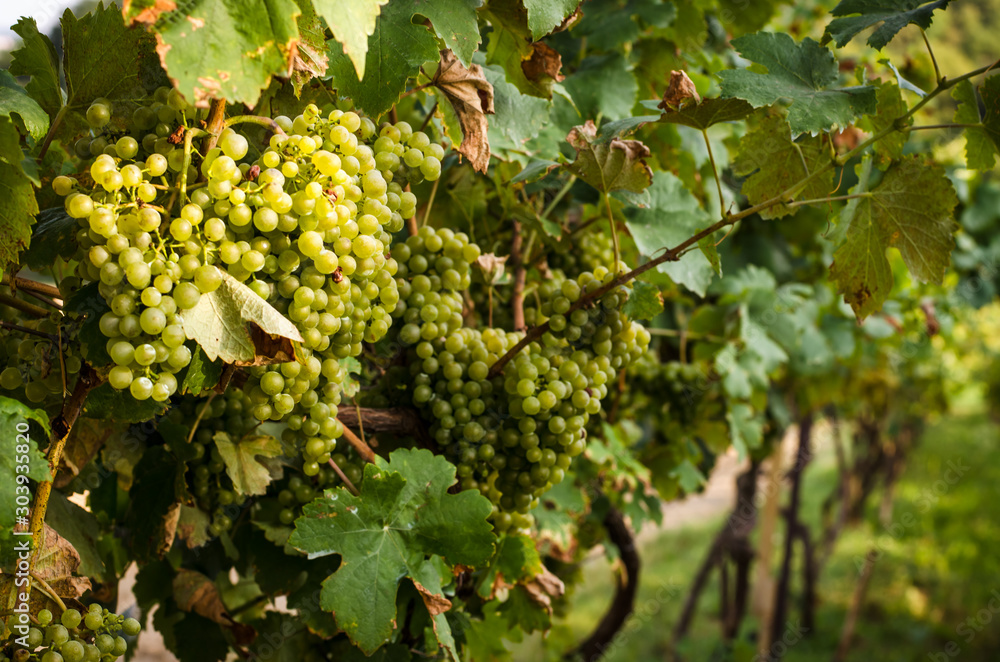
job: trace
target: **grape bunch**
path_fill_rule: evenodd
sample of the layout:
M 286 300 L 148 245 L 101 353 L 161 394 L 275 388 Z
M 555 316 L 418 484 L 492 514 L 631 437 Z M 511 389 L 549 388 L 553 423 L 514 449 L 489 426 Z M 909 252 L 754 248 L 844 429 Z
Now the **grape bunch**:
M 399 340 L 406 345 L 443 338 L 463 326 L 463 303 L 462 292 L 468 288 L 471 280 L 470 267 L 482 253 L 480 247 L 470 242 L 466 233 L 456 233 L 447 228 L 436 229 L 426 226 L 394 249 L 394 256 L 400 264 L 397 273 L 400 302 L 393 312 L 393 317 L 402 318 L 403 325 L 399 332 Z
M 414 349 L 410 365 L 413 401 L 431 424 L 431 435 L 457 465 L 462 489 L 477 489 L 494 503 L 493 521 L 498 531 L 528 529 L 533 521 L 529 513 L 540 495 L 563 479 L 572 459 L 585 450 L 589 418 L 597 414 L 618 371 L 642 356 L 649 344 L 649 332 L 627 319 L 621 310 L 629 294 L 625 286 L 607 292 L 591 306 L 569 311 L 580 298 L 611 281 L 614 276 L 604 267 L 572 279 L 557 277 L 539 287 L 541 306 L 530 309 L 531 324 L 549 322 L 550 330 L 515 356 L 498 376 L 490 377 L 490 369 L 524 334 L 510 333 L 494 328 L 453 330 L 447 337 L 420 341 Z
M 255 507 L 254 520 L 261 522 L 266 522 L 273 526 L 290 526 L 302 513 L 303 506 L 321 496 L 326 489 L 333 489 L 343 484 L 340 478 L 332 467 L 322 467 L 312 479 L 304 479 L 300 476 L 294 475 L 287 479 L 286 483 L 278 489 L 276 496 L 261 499 Z M 361 482 L 363 472 L 363 463 L 353 452 L 346 455 L 337 452 L 333 459 L 354 486 Z
M 549 268 L 562 270 L 565 274 L 573 276 L 586 271 L 592 271 L 604 265 L 612 264 L 614 260 L 614 245 L 606 224 L 594 223 L 588 227 L 573 234 L 556 243 L 553 251 L 546 257 Z
M 74 337 L 78 324 L 72 319 L 43 318 L 39 319 L 18 319 L 16 323 L 28 331 L 13 329 L 6 327 L 0 328 L 0 365 L 4 366 L 0 372 L 0 387 L 9 391 L 23 388 L 26 398 L 33 403 L 41 403 L 51 397 L 62 396 L 64 383 L 72 387 L 73 379 L 83 366 L 77 347 L 68 340 Z
M 156 150 L 140 161 L 132 150 L 104 150 L 90 165 L 92 188 L 71 177 L 57 177 L 52 187 L 65 198 L 67 213 L 80 221 L 80 278 L 85 282 L 96 282 L 110 310 L 99 319 L 113 365 L 107 379 L 115 389 L 128 389 L 136 399 L 166 400 L 178 390 L 176 375 L 190 363 L 195 346 L 187 340 L 184 317 L 205 314 L 198 304 L 225 284 L 243 283 L 296 325 L 304 339 L 293 363 L 253 367 L 243 388 L 250 402 L 246 413 L 261 421 L 286 421 L 285 441 L 302 448 L 305 474 L 314 475 L 329 458 L 343 429 L 336 417 L 345 375 L 339 360 L 360 355 L 363 342 L 376 342 L 387 334 L 400 297 L 396 279 L 398 264 L 389 254 L 392 236 L 415 211 L 416 197 L 402 188 L 410 181 L 438 178 L 444 149 L 404 122 L 377 126 L 368 118 L 337 108 L 324 115 L 312 104 L 297 118 L 276 117 L 278 129 L 253 161 L 247 137 L 228 127 L 204 157 L 161 143 L 148 140 Z M 190 107 L 180 107 L 172 91 L 155 111 L 166 126 L 166 108 L 172 109 L 179 129 L 191 127 Z
M 133 637 L 139 634 L 141 626 L 138 620 L 113 613 L 94 602 L 84 615 L 74 608 L 63 611 L 58 622 L 53 622 L 53 614 L 47 609 L 43 609 L 37 614 L 38 627 L 30 628 L 27 637 L 29 655 L 26 659 L 41 662 L 111 662 L 125 655 L 129 646 L 123 635 Z

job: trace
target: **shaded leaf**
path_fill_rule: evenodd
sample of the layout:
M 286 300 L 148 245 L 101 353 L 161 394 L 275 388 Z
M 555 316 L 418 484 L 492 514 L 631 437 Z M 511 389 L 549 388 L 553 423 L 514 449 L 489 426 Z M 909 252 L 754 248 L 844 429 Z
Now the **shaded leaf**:
M 259 365 L 291 361 L 294 357 L 292 342 L 302 342 L 302 337 L 296 326 L 248 287 L 222 270 L 222 283 L 218 289 L 202 296 L 194 307 L 181 312 L 186 337 L 197 342 L 211 361 L 221 358 L 223 362 L 238 365 Z M 268 347 L 262 347 L 268 337 L 278 339 L 278 344 Z M 254 326 L 264 333 L 255 338 L 252 332 Z
M 418 74 L 420 65 L 439 58 L 437 41 L 434 35 L 424 27 L 411 22 L 413 9 L 407 2 L 392 2 L 383 7 L 372 34 L 368 39 L 368 55 L 363 85 L 353 64 L 336 42 L 329 42 L 331 57 L 329 71 L 339 92 L 353 99 L 357 105 L 374 117 L 381 116 L 393 106 L 404 91 L 408 80 Z
M 792 139 L 787 122 L 778 116 L 769 116 L 741 139 L 738 153 L 732 165 L 733 173 L 747 178 L 742 187 L 742 191 L 752 205 L 760 204 L 782 194 L 803 180 L 811 173 L 828 163 L 829 155 L 821 136 L 805 136 L 796 141 Z M 814 178 L 796 194 L 785 199 L 817 199 L 826 197 L 833 188 L 833 171 L 822 176 Z M 764 219 L 777 218 L 792 213 L 792 209 L 783 204 L 776 204 L 759 212 Z
M 572 15 L 580 4 L 582 0 L 523 0 L 527 13 L 527 23 L 533 39 L 538 40 L 552 32 L 568 17 Z
M 723 96 L 745 99 L 757 108 L 770 105 L 782 100 L 789 100 L 788 121 L 794 134 L 829 129 L 834 126 L 846 127 L 859 115 L 874 113 L 876 108 L 875 88 L 869 86 L 834 89 L 828 89 L 839 77 L 838 63 L 830 51 L 808 37 L 798 44 L 789 34 L 761 32 L 740 37 L 731 42 L 743 57 L 766 68 L 767 74 L 748 69 L 720 71 Z
M 25 88 L 28 93 L 50 117 L 55 117 L 63 103 L 63 94 L 59 81 L 59 64 L 55 48 L 48 37 L 38 31 L 35 19 L 23 16 L 11 29 L 21 37 L 23 46 L 11 53 L 12 58 L 9 69 L 10 73 L 16 76 L 31 76 Z
M 287 76 L 290 72 L 294 50 L 299 40 L 296 18 L 301 12 L 293 0 L 264 0 L 248 3 L 237 0 L 197 0 L 163 16 L 156 26 L 157 50 L 165 70 L 188 101 L 205 108 L 213 97 L 254 106 L 274 75 Z
M 53 490 L 50 496 L 46 513 L 46 520 L 63 538 L 69 542 L 79 555 L 80 563 L 78 570 L 80 575 L 105 580 L 106 567 L 97 544 L 101 534 L 100 527 L 94 514 L 71 501 L 61 492 Z
M 622 54 L 615 54 L 586 57 L 573 74 L 565 79 L 564 84 L 581 116 L 585 118 L 591 118 L 600 116 L 606 120 L 615 120 L 630 117 L 638 95 L 639 87 L 630 62 Z
M 454 110 L 461 128 L 461 143 L 456 150 L 468 159 L 474 169 L 480 172 L 486 172 L 490 157 L 487 114 L 494 114 L 494 101 L 493 88 L 487 80 L 480 65 L 474 64 L 467 69 L 451 51 L 442 51 L 439 68 L 432 81 L 433 85 L 439 89 Z M 454 143 L 456 137 L 451 136 Z
M 838 47 L 843 47 L 859 33 L 868 28 L 878 25 L 868 38 L 867 44 L 873 48 L 880 50 L 890 42 L 898 32 L 908 25 L 915 24 L 924 29 L 929 28 L 933 19 L 933 12 L 938 9 L 945 9 L 951 0 L 843 0 L 830 12 L 837 17 L 827 27 L 824 33 L 822 44 L 833 40 Z
M 210 516 L 199 508 L 181 504 L 176 531 L 179 538 L 185 541 L 188 549 L 194 549 L 202 546 L 208 542 L 212 537 L 208 529 L 211 522 Z
M 686 188 L 679 178 L 668 172 L 657 172 L 649 189 L 650 205 L 648 209 L 634 208 L 628 210 L 626 223 L 639 251 L 651 258 L 661 251 L 678 245 L 709 225 L 711 220 L 698 201 Z M 675 262 L 666 262 L 658 266 L 658 270 L 669 275 L 672 280 L 703 296 L 712 278 L 713 268 L 703 253 L 699 251 L 690 251 Z
M 474 490 L 449 495 L 448 489 L 455 481 L 455 466 L 425 450 L 398 450 L 391 454 L 388 463 L 378 458 L 379 466 L 367 465 L 359 498 L 340 487 L 305 506 L 304 515 L 297 520 L 290 543 L 313 558 L 339 553 L 342 559 L 339 569 L 323 582 L 320 603 L 323 609 L 334 612 L 338 626 L 369 655 L 389 639 L 396 624 L 396 595 L 401 578 L 408 577 L 428 586 L 426 555 L 441 555 L 451 564 L 480 565 L 492 556 L 494 537 L 487 519 L 491 508 L 488 501 Z
M 536 136 L 549 119 L 550 103 L 543 99 L 521 93 L 516 86 L 506 80 L 503 70 L 494 65 L 484 67 L 484 75 L 493 88 L 495 115 L 488 117 L 489 129 L 489 139 L 492 153 L 496 154 L 504 150 L 523 151 L 525 142 Z
M 953 234 L 957 227 L 952 215 L 958 200 L 950 181 L 941 166 L 925 163 L 916 155 L 902 161 L 888 171 L 880 183 L 869 191 L 857 204 L 843 243 L 835 252 L 829 275 L 861 320 L 880 309 L 893 285 L 891 266 L 886 256 L 886 249 L 896 246 L 911 274 L 919 280 L 939 284 L 950 261 L 950 254 L 954 244 Z
M 566 168 L 602 193 L 623 189 L 639 194 L 652 184 L 652 171 L 644 160 L 651 153 L 641 141 L 616 139 L 601 143 L 596 142 L 597 134 L 596 125 L 589 119 L 584 125 L 575 127 L 567 136 L 567 140 L 577 153 L 576 159 Z
M 499 65 L 505 73 L 507 80 L 523 94 L 550 99 L 556 79 L 546 73 L 548 69 L 537 61 L 527 69 L 534 77 L 530 77 L 524 68 L 528 61 L 535 57 L 536 49 L 529 29 L 527 12 L 521 2 L 507 2 L 503 3 L 490 3 L 482 13 L 492 26 L 486 51 L 486 62 L 492 65 Z M 543 59 L 547 53 L 543 51 L 540 55 Z
M 36 270 L 52 266 L 57 258 L 70 259 L 78 248 L 76 234 L 79 229 L 77 221 L 68 215 L 63 207 L 55 207 L 39 212 L 36 223 L 32 230 L 30 245 L 22 254 L 23 263 Z
M 678 124 L 700 130 L 704 130 L 718 123 L 736 121 L 744 119 L 753 111 L 753 107 L 746 101 L 736 98 L 723 99 L 719 98 L 706 98 L 695 104 L 685 104 L 680 110 L 664 109 L 658 121 L 666 123 Z M 654 100 L 642 101 L 644 106 L 652 110 L 661 109 L 662 102 L 658 103 Z
M 542 159 L 534 159 L 527 164 L 516 176 L 511 179 L 511 183 L 531 183 L 539 180 L 545 177 L 555 169 L 561 166 L 558 162 Z
M 198 395 L 206 391 L 211 390 L 219 383 L 225 365 L 221 360 L 209 361 L 203 350 L 199 346 L 193 354 L 192 359 L 187 368 L 179 390 L 183 394 Z
M 636 281 L 623 308 L 623 313 L 633 320 L 651 320 L 663 311 L 663 301 L 658 287 L 643 281 Z
M 374 32 L 382 8 L 389 0 L 313 0 L 316 12 L 325 19 L 331 30 L 336 41 L 341 45 L 343 52 L 352 64 L 359 81 L 364 78 L 366 67 L 366 55 L 369 49 L 369 38 Z
M 324 76 L 328 68 L 329 62 L 327 53 L 325 27 L 323 22 L 317 14 L 310 0 L 295 0 L 301 12 L 297 21 L 297 26 L 300 39 L 293 49 L 291 82 L 296 95 L 300 95 L 302 90 L 312 79 Z
M 0 115 L 0 273 L 9 267 L 18 263 L 18 254 L 30 244 L 31 228 L 38 210 L 33 185 L 22 169 L 21 162 L 23 157 L 20 146 L 20 137 L 10 118 Z
M 163 556 L 173 543 L 179 518 L 181 505 L 177 500 L 176 492 L 178 483 L 184 485 L 184 467 L 165 447 L 157 446 L 146 449 L 135 468 L 133 481 L 129 494 L 129 509 L 124 520 L 129 529 L 131 547 L 137 560 L 144 561 Z
M 272 458 L 280 456 L 282 452 L 281 444 L 276 438 L 266 435 L 247 436 L 234 443 L 226 432 L 216 432 L 213 439 L 226 466 L 227 473 L 232 480 L 234 488 L 238 493 L 246 495 L 258 495 L 265 494 L 271 478 L 268 468 L 255 458 Z
M 499 588 L 512 586 L 517 583 L 529 579 L 542 572 L 544 567 L 534 542 L 530 536 L 509 534 L 501 537 L 497 545 L 497 550 L 477 589 L 478 594 L 485 600 L 492 600 Z
M 982 126 L 965 128 L 967 166 L 972 169 L 983 170 L 991 170 L 995 163 L 997 153 L 1000 148 L 1000 76 L 990 76 L 978 90 L 985 110 L 985 115 L 981 117 L 976 89 L 970 81 L 966 80 L 959 83 L 952 92 L 953 98 L 959 102 L 955 117 L 955 122 L 965 124 L 982 124 Z
M 69 437 L 65 445 L 59 469 L 54 483 L 55 487 L 60 488 L 70 483 L 97 454 L 103 446 L 106 441 L 114 435 L 121 435 L 127 427 L 127 423 L 117 420 L 104 420 L 100 421 L 86 417 L 80 417 L 71 429 Z
M 727 411 L 727 420 L 729 424 L 733 446 L 738 450 L 740 462 L 746 457 L 749 449 L 758 448 L 763 438 L 763 422 L 755 413 L 752 407 L 746 404 L 732 404 Z
M 908 109 L 902 97 L 899 86 L 885 82 L 877 82 L 877 112 L 865 118 L 864 122 L 874 134 L 893 126 L 897 119 L 903 116 Z M 902 157 L 904 148 L 909 135 L 904 131 L 893 131 L 874 144 L 873 148 L 876 155 L 876 162 L 880 169 L 884 170 L 893 161 Z M 912 125 L 912 117 L 905 122 L 907 126 Z
M 136 423 L 149 420 L 166 411 L 169 406 L 169 402 L 156 402 L 150 398 L 139 402 L 126 390 L 121 391 L 114 389 L 109 383 L 105 383 L 90 392 L 85 402 L 83 414 L 88 417 L 96 419 L 112 419 L 127 422 Z
M 473 55 L 478 49 L 481 39 L 477 11 L 483 0 L 410 0 L 411 13 L 425 17 L 430 21 L 435 33 L 466 67 L 471 64 Z

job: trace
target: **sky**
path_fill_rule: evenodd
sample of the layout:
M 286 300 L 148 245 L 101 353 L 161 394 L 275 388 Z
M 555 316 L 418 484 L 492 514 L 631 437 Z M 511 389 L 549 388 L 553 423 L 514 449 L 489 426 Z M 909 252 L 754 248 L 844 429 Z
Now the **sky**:
M 10 26 L 14 24 L 24 15 L 29 15 L 35 18 L 40 31 L 47 34 L 59 23 L 59 19 L 67 7 L 76 3 L 63 0 L 37 0 L 26 2 L 20 2 L 16 0 L 0 0 L 0 36 L 10 38 L 16 38 L 15 34 L 10 30 Z

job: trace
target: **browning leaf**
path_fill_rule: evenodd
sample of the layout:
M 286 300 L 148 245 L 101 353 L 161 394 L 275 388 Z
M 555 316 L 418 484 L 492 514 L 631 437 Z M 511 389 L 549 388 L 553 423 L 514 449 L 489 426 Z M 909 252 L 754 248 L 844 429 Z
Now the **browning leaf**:
M 80 472 L 97 454 L 112 435 L 122 435 L 125 426 L 114 421 L 99 420 L 87 417 L 81 417 L 73 427 L 65 446 L 60 467 L 54 482 L 55 488 L 60 488 L 71 482 Z
M 162 14 L 175 10 L 177 6 L 173 0 L 124 0 L 122 4 L 122 12 L 127 25 L 131 27 L 138 24 L 150 26 L 156 23 Z
M 180 568 L 173 580 L 173 596 L 181 610 L 198 614 L 231 630 L 239 645 L 244 645 L 252 640 L 256 632 L 251 626 L 234 622 L 227 611 L 217 586 L 206 576 L 190 569 Z
M 561 56 L 558 52 L 542 42 L 536 42 L 532 44 L 533 50 L 531 57 L 522 63 L 522 69 L 526 77 L 531 81 L 540 82 L 547 78 L 559 83 L 566 78 L 561 73 Z
M 577 152 L 577 157 L 567 168 L 602 193 L 607 193 L 617 190 L 627 190 L 636 193 L 641 193 L 652 184 L 652 171 L 643 159 L 650 155 L 649 149 L 640 141 L 615 138 L 609 141 L 597 141 L 597 127 L 591 119 L 583 125 L 574 127 L 567 136 L 567 140 Z
M 524 587 L 532 601 L 544 608 L 550 615 L 552 612 L 552 599 L 557 598 L 563 595 L 565 591 L 565 585 L 559 578 L 546 568 L 543 567 L 542 571 L 531 579 L 523 584 Z
M 484 173 L 488 167 L 490 155 L 486 114 L 494 114 L 494 94 L 492 85 L 487 81 L 481 66 L 475 63 L 467 69 L 450 50 L 443 50 L 438 70 L 432 82 L 444 95 L 454 110 L 462 130 L 463 139 L 457 150 L 467 158 L 475 169 Z
M 449 610 L 452 606 L 452 602 L 443 596 L 435 593 L 427 589 L 419 582 L 415 580 L 413 582 L 431 616 L 436 616 Z
M 503 278 L 505 271 L 505 264 L 509 256 L 498 257 L 495 253 L 486 253 L 480 255 L 476 260 L 475 265 L 482 269 L 485 280 L 491 284 L 496 284 Z
M 673 110 L 678 110 L 688 99 L 694 99 L 696 103 L 700 103 L 700 97 L 693 82 L 684 71 L 672 70 L 669 85 L 658 107 L 666 111 Z

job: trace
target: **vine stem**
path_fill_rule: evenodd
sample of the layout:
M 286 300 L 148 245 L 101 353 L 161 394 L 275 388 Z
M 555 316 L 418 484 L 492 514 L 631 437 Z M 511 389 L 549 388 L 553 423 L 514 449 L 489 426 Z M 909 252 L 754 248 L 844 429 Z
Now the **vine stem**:
M 37 318 L 44 318 L 48 317 L 50 313 L 45 309 L 7 294 L 0 293 L 0 304 L 3 304 Z
M 776 196 L 734 214 L 723 212 L 723 218 L 652 260 L 619 276 L 603 286 L 585 294 L 570 307 L 568 314 L 591 303 L 613 289 L 666 262 L 677 260 L 702 239 L 713 234 L 717 231 L 778 204 L 789 204 L 796 195 L 815 179 L 838 166 L 842 166 L 869 147 L 893 132 L 906 130 L 905 122 L 931 100 L 960 82 L 988 72 L 1000 64 L 1000 60 L 988 65 L 951 79 L 943 79 L 936 87 L 890 125 L 843 155 L 832 158 L 830 162 L 807 175 L 801 180 Z M 550 328 L 547 321 L 530 329 L 523 338 L 493 364 L 488 375 L 492 378 L 499 374 L 507 363 L 523 349 L 543 335 Z M 824 198 L 812 203 L 828 201 L 832 198 Z
M 577 175 L 571 175 L 542 212 L 539 218 L 544 219 L 548 218 L 551 213 L 562 199 L 569 191 L 577 179 Z
M 426 226 L 428 222 L 431 210 L 433 206 L 440 181 L 440 177 L 434 181 L 428 201 L 424 211 L 423 219 L 420 225 L 422 227 Z
M 370 463 L 374 463 L 376 455 L 369 445 L 361 439 L 351 430 L 346 425 L 343 429 L 343 436 L 351 445 L 364 461 Z
M 328 463 L 343 482 L 349 491 L 355 496 L 361 496 L 355 485 L 350 480 L 335 461 L 331 458 Z
M 44 158 L 55 136 L 57 130 L 61 125 L 65 116 L 68 111 L 68 106 L 63 105 L 53 120 L 43 142 L 38 155 L 37 160 L 40 161 Z
M 206 400 L 193 423 L 187 438 L 187 444 L 190 445 L 193 441 L 197 430 L 200 423 L 210 406 L 217 393 L 218 392 L 213 391 Z
M 33 545 L 33 552 L 29 561 L 29 572 L 34 568 L 41 546 L 41 540 L 48 503 L 53 484 L 67 439 L 75 423 L 81 412 L 87 396 L 91 390 L 101 383 L 100 377 L 88 364 L 84 363 L 73 391 L 69 398 L 64 401 L 62 412 L 52 423 L 52 434 L 47 456 L 51 478 L 38 484 L 29 524 Z
M 225 116 L 226 102 L 222 99 L 213 99 L 210 106 L 207 122 L 206 130 L 209 134 L 202 143 L 202 152 L 206 154 L 217 145 L 221 132 L 227 125 L 225 121 Z
M 720 209 L 720 213 L 725 213 L 725 203 L 721 184 L 721 180 L 711 146 L 709 137 L 707 133 L 707 129 L 702 129 L 701 131 L 706 146 L 716 185 L 719 198 Z
M 192 149 L 193 131 L 189 128 L 184 135 L 184 161 L 181 169 L 179 189 L 180 205 L 182 207 L 187 203 L 187 188 L 188 170 L 190 169 L 192 156 L 191 153 Z
M 31 578 L 38 583 L 40 589 L 58 605 L 63 612 L 67 611 L 67 606 L 54 589 L 36 572 L 33 569 L 30 573 Z
M 607 211 L 613 243 L 614 257 L 615 261 L 614 266 L 615 273 L 618 271 L 620 262 L 620 247 L 614 215 L 611 207 L 610 194 L 606 192 L 604 194 L 604 200 Z
M 8 273 L 3 275 L 3 283 L 12 289 L 28 291 L 40 293 L 60 300 L 63 296 L 57 287 L 29 279 L 18 276 L 13 276 Z
M 932 62 L 935 73 L 935 82 L 939 84 L 943 81 L 940 71 L 938 63 L 931 45 L 926 35 L 925 29 L 921 28 L 920 32 L 927 49 Z
M 252 115 L 240 115 L 231 117 L 224 122 L 223 128 L 228 128 L 234 125 L 242 123 L 249 123 L 258 125 L 264 127 L 277 134 L 282 135 L 286 135 L 284 131 L 273 119 L 265 117 Z
M 510 255 L 510 259 L 513 269 L 513 279 L 511 301 L 514 331 L 519 331 L 525 329 L 524 306 L 524 293 L 526 277 L 526 272 L 522 252 L 523 235 L 520 220 L 512 219 L 512 235 Z
M 0 328 L 5 328 L 40 337 L 53 341 L 57 339 L 55 335 L 26 327 L 13 323 L 1 320 L 0 321 Z

